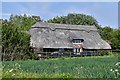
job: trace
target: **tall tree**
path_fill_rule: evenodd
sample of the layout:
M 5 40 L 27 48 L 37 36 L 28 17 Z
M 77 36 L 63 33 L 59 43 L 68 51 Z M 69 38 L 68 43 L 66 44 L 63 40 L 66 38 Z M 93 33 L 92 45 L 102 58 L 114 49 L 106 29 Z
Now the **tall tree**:
M 114 29 L 113 33 L 112 31 L 111 34 L 111 39 L 110 39 L 112 43 L 112 48 L 115 49 L 120 49 L 120 29 Z
M 29 39 L 30 41 L 30 35 L 26 34 L 26 30 L 27 32 L 36 21 L 35 20 L 35 19 L 29 16 L 23 15 L 25 16 L 18 15 L 14 15 L 16 16 L 11 15 L 9 21 L 4 23 L 2 26 L 2 42 L 3 52 L 10 57 L 11 57 L 11 60 L 13 60 L 14 56 L 15 55 L 17 54 L 23 57 L 20 58 L 24 58 L 25 54 L 26 55 L 30 55 L 31 51 L 30 53 L 30 48 L 29 41 L 30 43 Z M 23 54 L 24 56 L 22 56 Z
M 73 14 L 71 13 L 66 16 L 58 16 L 52 19 L 50 19 L 46 22 L 52 23 L 56 23 L 69 24 L 82 25 L 93 25 L 97 27 L 99 26 L 98 23 L 95 18 L 89 15 L 81 14 L 74 14 L 76 13 Z
M 111 34 L 113 31 L 113 29 L 109 26 L 105 26 L 105 27 L 98 30 L 101 30 L 101 37 L 105 40 L 110 40 L 111 38 Z
M 110 42 L 111 44 L 112 49 L 120 49 L 120 29 L 113 29 L 109 26 L 105 26 L 105 27 L 102 28 L 102 27 L 99 29 L 101 37 L 105 40 Z

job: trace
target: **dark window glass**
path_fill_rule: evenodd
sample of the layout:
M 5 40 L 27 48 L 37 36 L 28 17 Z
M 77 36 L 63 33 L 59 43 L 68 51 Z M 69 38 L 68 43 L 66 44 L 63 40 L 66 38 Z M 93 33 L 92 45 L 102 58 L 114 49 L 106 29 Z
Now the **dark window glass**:
M 80 39 L 75 39 L 71 42 L 76 43 L 80 43 L 84 40 Z

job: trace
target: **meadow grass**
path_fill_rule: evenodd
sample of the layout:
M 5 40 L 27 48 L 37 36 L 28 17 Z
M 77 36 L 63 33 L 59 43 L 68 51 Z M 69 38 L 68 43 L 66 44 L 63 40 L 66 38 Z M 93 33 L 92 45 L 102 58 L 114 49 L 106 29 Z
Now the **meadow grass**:
M 61 58 L 50 59 L 36 60 L 18 61 L 7 61 L 3 62 L 3 78 L 35 78 L 114 78 L 118 75 L 110 70 L 115 68 L 115 64 L 119 61 L 118 60 L 117 56 L 94 56 L 92 57 L 80 57 L 64 58 L 65 57 Z
M 2 65 L 2 61 L 0 61 L 0 80 L 2 77 L 2 70 L 3 66 Z

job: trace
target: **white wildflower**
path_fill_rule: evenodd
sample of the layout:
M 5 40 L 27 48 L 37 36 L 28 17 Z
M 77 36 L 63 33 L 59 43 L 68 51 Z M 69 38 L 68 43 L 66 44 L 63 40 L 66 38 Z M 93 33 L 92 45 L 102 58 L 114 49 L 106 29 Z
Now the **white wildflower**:
M 15 74 L 12 74 L 12 76 L 15 76 Z
M 120 65 L 120 62 L 118 62 L 115 64 L 116 66 Z
M 110 71 L 113 71 L 113 69 L 110 69 Z
M 12 69 L 10 70 L 8 71 L 11 72 L 14 70 Z
M 118 70 L 119 69 L 115 69 L 116 73 Z

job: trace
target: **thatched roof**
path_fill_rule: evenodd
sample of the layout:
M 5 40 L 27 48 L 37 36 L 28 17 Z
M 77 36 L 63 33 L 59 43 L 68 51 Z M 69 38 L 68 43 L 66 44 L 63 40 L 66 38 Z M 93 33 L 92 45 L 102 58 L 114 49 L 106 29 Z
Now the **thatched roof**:
M 101 38 L 95 26 L 78 25 L 74 25 L 62 24 L 49 23 L 37 22 L 38 23 L 34 24 L 30 30 L 31 38 L 31 45 L 32 47 L 41 48 L 73 48 L 72 40 L 75 39 L 84 39 L 83 48 L 88 49 L 111 49 L 110 45 L 102 39 Z

